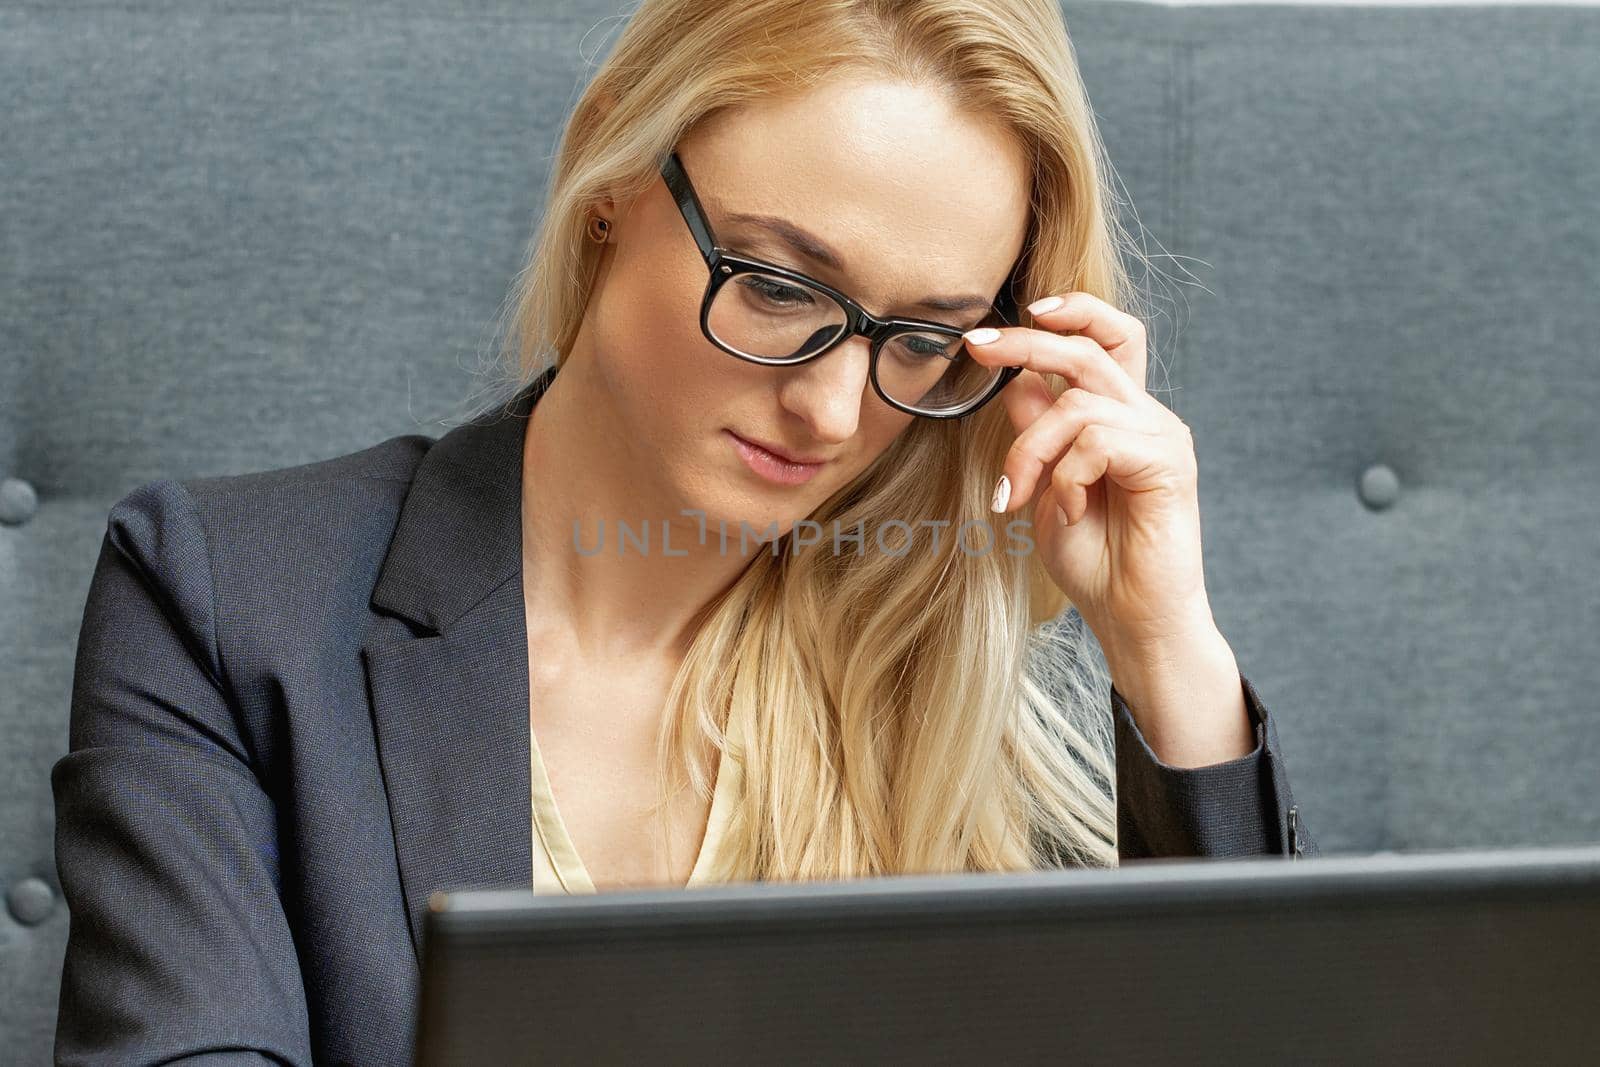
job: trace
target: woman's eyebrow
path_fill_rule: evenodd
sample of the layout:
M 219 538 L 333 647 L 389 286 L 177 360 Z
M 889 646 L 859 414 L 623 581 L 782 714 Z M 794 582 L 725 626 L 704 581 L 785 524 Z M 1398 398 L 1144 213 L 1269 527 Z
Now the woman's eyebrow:
M 725 215 L 726 223 L 745 223 L 758 226 L 774 234 L 799 254 L 815 262 L 823 264 L 838 274 L 846 274 L 846 269 L 837 253 L 817 236 L 786 219 L 768 214 L 736 212 Z M 948 312 L 989 310 L 993 303 L 992 299 L 974 295 L 951 296 L 930 296 L 909 306 Z

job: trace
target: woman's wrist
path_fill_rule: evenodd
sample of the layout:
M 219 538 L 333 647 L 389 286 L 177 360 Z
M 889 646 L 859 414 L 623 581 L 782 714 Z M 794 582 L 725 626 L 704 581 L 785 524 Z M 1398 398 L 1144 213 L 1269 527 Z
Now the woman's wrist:
M 1128 706 L 1143 736 L 1161 763 L 1186 768 L 1212 765 L 1247 755 L 1257 747 L 1236 658 L 1221 632 L 1212 623 L 1188 633 L 1102 642 L 1113 684 Z

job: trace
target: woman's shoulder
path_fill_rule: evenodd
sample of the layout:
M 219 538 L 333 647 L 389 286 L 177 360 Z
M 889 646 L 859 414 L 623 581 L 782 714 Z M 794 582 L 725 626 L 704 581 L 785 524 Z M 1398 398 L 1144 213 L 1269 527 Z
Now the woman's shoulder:
M 385 510 L 397 510 L 421 462 L 436 439 L 418 433 L 393 437 L 364 449 L 313 462 L 236 474 L 182 478 L 165 478 L 142 484 L 117 501 L 110 510 L 111 523 L 137 517 L 149 523 L 196 521 L 215 538 L 244 533 L 258 546 L 273 534 L 307 535 L 319 528 L 348 525 L 351 521 L 382 524 Z
M 238 474 L 185 479 L 180 482 L 196 500 L 216 501 L 275 493 L 292 495 L 331 485 L 354 489 L 367 482 L 397 482 L 408 486 L 427 451 L 437 442 L 435 438 L 418 433 L 393 437 L 360 450 L 329 458 L 295 465 Z
M 239 474 L 178 479 L 166 478 L 142 484 L 113 504 L 108 515 L 107 540 L 149 576 L 208 589 L 220 608 L 249 604 L 248 611 L 267 611 L 272 603 L 289 610 L 330 609 L 329 596 L 363 606 L 393 533 L 414 476 L 436 439 L 417 434 L 394 437 L 355 452 L 313 462 Z

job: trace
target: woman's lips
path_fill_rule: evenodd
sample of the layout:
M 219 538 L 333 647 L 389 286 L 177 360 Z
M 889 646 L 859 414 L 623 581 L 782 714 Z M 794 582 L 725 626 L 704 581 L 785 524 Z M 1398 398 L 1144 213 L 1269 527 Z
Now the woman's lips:
M 724 430 L 734 447 L 749 468 L 758 475 L 776 484 L 791 486 L 802 484 L 817 474 L 824 467 L 825 463 L 792 463 L 728 430 Z

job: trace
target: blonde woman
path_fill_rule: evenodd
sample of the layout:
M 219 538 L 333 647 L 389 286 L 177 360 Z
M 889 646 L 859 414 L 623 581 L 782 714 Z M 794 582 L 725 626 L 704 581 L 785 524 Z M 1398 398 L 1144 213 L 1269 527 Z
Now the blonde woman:
M 256 474 L 147 483 L 114 505 L 83 618 L 68 754 L 53 768 L 59 874 L 73 914 L 56 1048 L 65 1063 L 153 1062 L 209 1050 L 230 1062 L 408 1063 L 422 914 L 433 889 L 517 885 L 570 894 L 630 886 L 1111 865 L 1136 856 L 1316 853 L 1294 809 L 1272 723 L 1213 620 L 1203 583 L 1194 448 L 1185 424 L 1145 390 L 1147 338 L 1122 266 L 1103 158 L 1058 7 L 1050 0 L 645 0 L 576 105 L 556 156 L 547 205 L 512 304 L 507 394 L 440 438 L 406 435 L 328 461 Z

